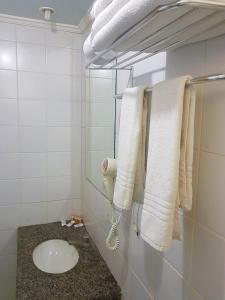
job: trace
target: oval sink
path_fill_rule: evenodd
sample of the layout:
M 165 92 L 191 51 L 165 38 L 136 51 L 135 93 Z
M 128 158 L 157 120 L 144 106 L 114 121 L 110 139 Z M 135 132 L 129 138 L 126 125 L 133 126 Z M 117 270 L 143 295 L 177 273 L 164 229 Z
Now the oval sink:
M 34 249 L 33 254 L 33 261 L 36 267 L 42 271 L 48 273 L 57 274 L 66 272 L 73 268 L 77 264 L 79 257 L 78 252 L 74 246 L 63 240 L 57 239 L 49 240 L 44 242 L 40 244 Z

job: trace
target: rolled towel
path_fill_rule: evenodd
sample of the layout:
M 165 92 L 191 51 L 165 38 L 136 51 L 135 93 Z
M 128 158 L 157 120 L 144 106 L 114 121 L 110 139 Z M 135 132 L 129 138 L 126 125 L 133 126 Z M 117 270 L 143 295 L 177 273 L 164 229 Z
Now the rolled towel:
M 118 11 L 127 4 L 130 0 L 113 0 L 95 19 L 92 25 L 91 31 L 93 37 L 106 26 L 107 26 L 108 22 L 116 15 L 117 15 Z
M 130 28 L 139 22 L 153 10 L 157 7 L 163 4 L 173 3 L 175 0 L 143 0 L 139 1 L 135 0 L 114 0 L 99 16 L 95 21 L 92 27 L 93 38 L 92 41 L 92 45 L 95 51 L 100 51 L 107 48 L 119 37 Z
M 117 171 L 117 163 L 116 159 L 108 158 L 106 158 L 102 161 L 101 170 L 103 177 L 103 185 L 105 189 L 109 200 L 112 201 L 113 197 L 114 189 L 114 179 L 116 175 Z
M 83 51 L 87 62 L 91 61 L 91 59 L 95 57 L 98 53 L 95 52 L 92 46 L 91 35 L 90 33 L 89 35 L 85 41 L 83 47 Z M 95 65 L 101 65 L 105 63 L 109 60 L 115 57 L 116 53 L 113 51 L 109 51 L 107 54 L 103 55 L 94 62 Z
M 95 1 L 92 7 L 90 14 L 93 20 L 94 19 L 110 4 L 113 1 L 111 0 L 99 0 Z

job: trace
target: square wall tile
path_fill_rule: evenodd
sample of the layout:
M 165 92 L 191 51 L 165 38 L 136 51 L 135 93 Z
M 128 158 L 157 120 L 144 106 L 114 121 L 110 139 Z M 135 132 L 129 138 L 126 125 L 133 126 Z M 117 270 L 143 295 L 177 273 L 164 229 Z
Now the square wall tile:
M 3 69 L 16 69 L 16 44 L 15 42 L 1 41 L 0 42 L 0 68 Z
M 46 50 L 46 68 L 47 72 L 51 73 L 66 74 L 71 75 L 72 73 L 72 51 L 71 49 L 61 48 L 51 47 L 47 47 Z
M 114 145 L 113 136 L 114 136 L 113 131 L 113 127 L 91 127 L 87 128 L 88 146 L 87 144 L 88 150 L 96 151 L 109 150 L 109 151 L 113 149 L 113 143 Z
M 21 174 L 21 178 L 40 177 L 46 176 L 47 170 L 47 158 L 46 154 L 38 153 L 29 153 L 25 154 L 21 154 L 20 156 L 20 160 L 21 170 L 20 169 Z
M 46 177 L 43 177 L 39 178 L 33 178 L 21 179 L 21 192 L 22 202 L 25 203 L 42 202 L 47 201 L 47 179 Z
M 47 202 L 42 202 L 40 203 L 35 203 L 27 204 L 23 203 L 20 209 L 21 210 L 20 219 L 20 226 L 26 226 L 39 224 L 43 224 L 47 222 Z
M 4 205 L 6 206 L 1 206 L 0 213 L 0 230 L 6 230 L 11 229 L 15 230 L 18 226 L 20 218 L 20 205 Z
M 206 47 L 204 42 L 200 42 L 198 43 L 194 43 L 174 50 L 168 51 L 167 50 L 166 65 L 166 78 L 171 78 L 180 76 L 188 74 L 194 76 L 198 76 L 208 73 L 206 72 L 205 55 Z
M 51 152 L 67 151 L 71 151 L 71 127 L 48 127 L 48 151 Z
M 79 127 L 72 127 L 71 130 L 71 145 L 72 151 L 81 152 L 81 128 Z
M 80 198 L 81 196 L 81 178 L 82 174 L 81 163 L 81 158 L 82 160 L 81 153 L 79 152 L 73 152 L 72 155 L 72 174 L 73 192 L 74 198 Z
M 52 101 L 47 103 L 47 122 L 48 126 L 70 126 L 71 124 L 71 103 L 67 102 Z
M 17 46 L 17 58 L 18 70 L 31 71 L 40 72 L 44 72 L 45 70 L 45 47 L 43 46 L 31 44 L 23 43 L 18 43 Z
M 16 27 L 17 39 L 18 42 L 24 42 L 38 44 L 44 45 L 45 44 L 45 40 L 46 30 L 41 28 L 37 28 L 28 26 L 17 25 Z
M 44 101 L 34 100 L 33 101 L 29 100 L 19 100 L 19 124 L 22 126 L 45 126 L 46 124 L 46 104 Z
M 17 96 L 17 76 L 16 71 L 2 70 L 0 70 L 0 98 L 16 98 Z
M 123 288 L 123 299 L 126 300 L 135 300 L 139 299 L 144 300 L 153 300 L 153 298 L 139 280 L 129 269 L 127 279 L 124 287 Z
M 57 29 L 55 30 L 47 30 L 46 33 L 46 44 L 49 46 L 61 47 L 68 48 L 72 48 L 73 44 L 73 40 L 74 34 L 72 33 L 67 32 L 58 30 Z
M 89 126 L 98 127 L 105 126 L 109 126 L 113 127 L 114 125 L 114 103 L 96 103 L 90 102 L 86 104 L 87 110 L 86 112 L 87 122 Z
M 61 176 L 70 175 L 71 173 L 71 153 L 69 152 L 50 152 L 52 153 L 48 153 L 48 176 Z
M 67 101 L 71 101 L 72 99 L 72 77 L 67 75 L 62 75 L 56 74 L 58 75 L 52 74 L 47 74 L 46 80 L 47 84 L 47 94 L 46 94 L 49 101 L 63 101 L 61 102 Z
M 11 23 L 0 22 L 0 38 L 1 40 L 16 41 L 16 38 L 15 25 Z
M 185 216 L 180 216 L 182 229 L 183 236 L 182 241 L 173 240 L 172 243 L 171 247 L 164 255 L 164 256 L 169 263 L 186 279 L 189 280 L 190 276 L 191 266 L 191 260 L 192 254 L 190 250 L 192 249 L 193 241 L 193 228 L 194 226 L 192 220 L 189 219 L 184 217 Z
M 202 295 L 204 299 L 208 300 L 217 299 L 225 299 L 225 288 L 224 284 L 225 278 L 225 242 L 205 229 L 199 225 L 197 225 L 196 230 L 194 242 L 193 264 L 192 279 L 192 284 L 195 289 Z
M 48 222 L 54 222 L 69 219 L 73 213 L 73 200 L 68 200 L 64 201 L 55 201 L 49 202 L 47 203 L 48 209 Z
M 19 73 L 18 71 L 18 80 L 19 98 L 28 99 L 46 99 L 46 75 L 44 74 L 28 72 L 24 72 L 20 71 Z
M 74 185 L 72 181 L 72 177 L 68 176 L 62 176 L 58 177 L 48 177 L 48 201 L 59 200 L 66 200 L 73 199 L 74 197 L 74 193 L 73 188 L 74 190 Z
M 74 214 L 79 215 L 83 215 L 82 204 L 82 200 L 80 199 L 73 199 L 73 210 Z
M 71 119 L 72 117 L 71 123 L 72 123 L 71 125 L 75 127 L 80 127 L 81 125 L 81 102 L 73 102 L 71 105 Z
M 13 180 L 0 180 L 0 205 L 6 205 L 19 204 L 21 201 L 20 185 L 20 181 L 19 179 L 15 179 Z
M 225 145 L 224 134 L 225 120 L 224 115 L 225 107 L 224 94 L 225 90 L 224 86 L 224 82 L 219 82 L 221 83 L 211 84 L 206 85 L 205 84 L 203 98 L 204 96 L 203 124 L 202 122 L 202 133 L 201 148 L 206 151 L 217 153 L 225 155 Z
M 223 34 L 222 36 L 206 41 L 206 66 L 207 68 L 206 73 L 208 74 L 212 74 L 217 73 L 224 72 L 225 64 L 223 59 L 224 57 L 224 52 L 223 50 L 225 45 L 224 36 Z
M 0 153 L 14 153 L 18 152 L 18 128 L 15 126 L 0 126 Z
M 6 279 L 15 278 L 16 270 L 17 260 L 17 256 L 15 255 L 3 255 L 5 256 L 0 256 L 0 279 Z
M 17 125 L 18 120 L 17 107 L 17 100 L 13 99 L 0 99 L 0 125 Z
M 90 78 L 90 101 L 99 102 L 107 102 L 112 101 L 113 91 L 113 86 L 112 79 L 100 78 Z
M 19 178 L 19 155 L 17 154 L 1 154 L 0 157 L 0 179 L 15 179 Z
M 103 78 L 108 78 L 112 79 L 115 75 L 115 71 L 111 70 L 86 70 L 90 72 L 90 77 Z M 127 80 L 128 79 L 127 75 L 128 77 L 130 73 L 130 71 L 123 71 L 122 69 L 120 73 L 119 71 L 118 77 L 119 75 L 119 79 L 124 80 L 124 76 Z
M 72 89 L 73 87 L 72 96 L 72 101 L 81 102 L 81 77 L 75 76 L 77 77 L 73 77 L 73 85 Z
M 199 181 L 198 188 L 197 213 L 197 220 L 202 224 L 208 227 L 219 234 L 225 237 L 225 220 L 224 216 L 225 206 L 225 184 L 224 186 L 225 178 L 225 157 L 208 153 L 201 152 L 200 157 Z
M 10 230 L 0 230 L 0 255 L 15 254 L 16 254 L 17 246 L 17 234 L 16 230 L 12 230 L 14 229 Z
M 20 127 L 20 152 L 26 153 L 33 152 L 46 152 L 47 150 L 47 127 L 39 126 L 30 126 L 32 127 L 27 126 L 25 127 Z
M 81 49 L 82 47 L 82 45 L 81 36 L 82 38 L 81 34 L 78 34 L 74 33 L 73 36 L 73 49 Z
M 73 50 L 72 55 L 73 55 L 73 59 L 72 64 L 73 62 L 73 75 L 78 76 L 80 76 L 81 72 L 81 60 L 82 62 L 81 55 L 81 51 L 79 50 Z

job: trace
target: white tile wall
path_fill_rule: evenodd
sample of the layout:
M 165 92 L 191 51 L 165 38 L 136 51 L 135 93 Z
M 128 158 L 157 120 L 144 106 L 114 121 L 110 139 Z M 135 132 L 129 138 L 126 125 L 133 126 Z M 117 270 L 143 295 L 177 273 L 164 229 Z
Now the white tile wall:
M 0 42 L 0 68 L 3 69 L 15 69 L 16 67 L 16 44 L 15 42 L 1 41 Z
M 1 99 L 0 102 L 0 124 L 3 125 L 17 125 L 18 118 L 17 115 L 17 107 L 18 107 L 16 99 Z
M 225 109 L 224 82 L 205 85 L 197 89 L 197 102 L 195 132 L 195 160 L 193 173 L 194 179 L 194 195 L 193 212 L 180 215 L 183 225 L 183 242 L 173 241 L 171 249 L 165 254 L 158 253 L 147 244 L 137 237 L 132 228 L 132 219 L 126 215 L 120 229 L 121 241 L 121 247 L 116 253 L 112 254 L 105 248 L 105 240 L 109 227 L 107 201 L 90 182 L 84 178 L 82 187 L 83 203 L 83 210 L 88 230 L 96 243 L 100 251 L 123 290 L 123 299 L 146 299 L 169 300 L 225 300 L 225 220 L 224 216 L 225 206 L 225 191 L 224 187 L 225 177 L 225 162 L 224 121 Z M 225 71 L 224 51 L 225 35 L 215 39 L 191 45 L 153 57 L 139 65 L 135 70 L 137 84 L 153 84 L 157 81 L 186 74 L 197 76 Z M 108 116 L 111 99 L 108 95 L 110 86 L 107 76 L 101 77 L 99 72 L 90 82 L 83 78 L 83 85 L 86 80 L 86 89 L 82 97 L 86 100 L 86 127 L 100 126 L 106 126 L 107 122 L 105 115 L 98 119 L 90 102 L 96 102 Z M 106 136 L 107 126 L 99 136 L 98 144 L 92 145 L 94 150 L 98 148 L 104 131 Z M 96 164 L 86 166 L 93 168 L 93 174 L 96 174 Z M 87 162 L 91 153 L 87 152 Z M 109 101 L 107 105 L 101 102 Z M 86 140 L 83 136 L 83 146 Z M 108 88 L 102 88 L 108 84 Z M 125 227 L 124 222 L 128 223 Z
M 45 70 L 46 65 L 45 56 L 45 47 L 41 45 L 37 45 L 24 43 L 17 43 L 17 59 L 18 69 L 21 70 L 25 71 L 44 72 Z
M 39 28 L 34 26 L 24 26 L 0 22 L 0 300 L 15 300 L 16 253 L 16 228 L 20 226 L 57 221 L 64 217 L 68 217 L 74 212 L 81 213 L 80 192 L 81 167 L 76 161 L 80 162 L 81 144 L 81 104 L 81 74 L 78 62 L 73 62 L 74 59 L 78 59 L 81 48 L 81 40 L 79 34 L 64 31 Z M 71 163 L 74 158 L 76 164 Z M 76 64 L 76 76 L 74 70 Z

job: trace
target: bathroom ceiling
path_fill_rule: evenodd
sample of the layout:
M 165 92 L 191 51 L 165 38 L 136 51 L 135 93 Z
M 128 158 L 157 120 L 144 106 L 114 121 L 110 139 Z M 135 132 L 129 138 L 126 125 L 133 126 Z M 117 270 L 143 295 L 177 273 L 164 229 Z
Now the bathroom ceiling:
M 41 19 L 39 12 L 39 7 L 44 6 L 50 6 L 56 10 L 56 15 L 52 16 L 52 21 L 59 23 L 63 23 L 75 25 L 78 25 L 80 21 L 88 9 L 94 1 L 92 0 L 0 0 L 0 14 L 5 14 L 28 18 Z

